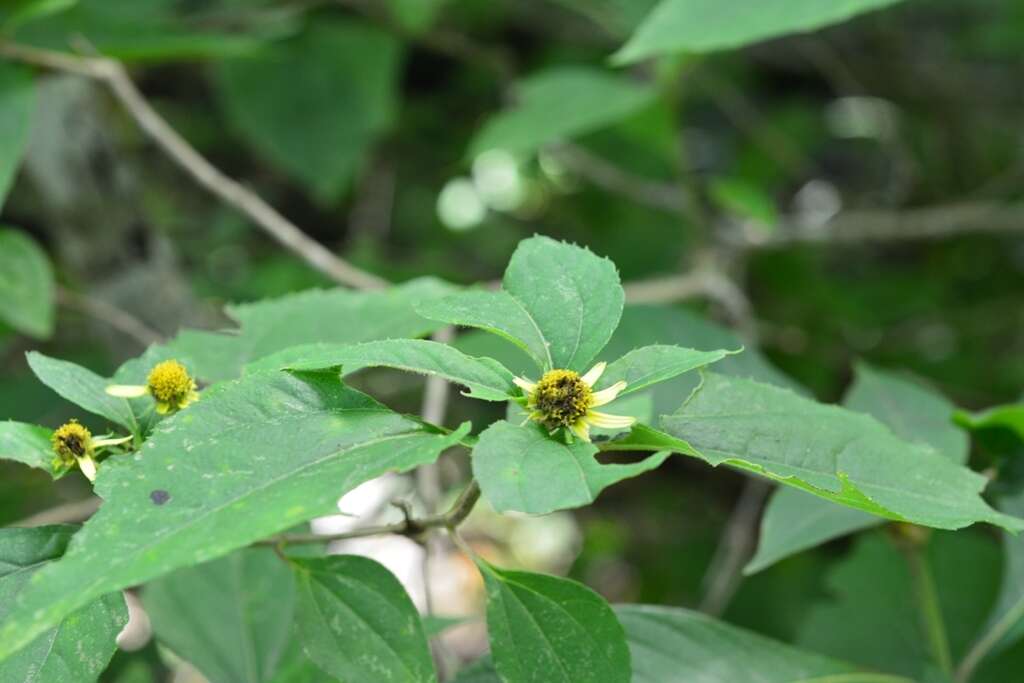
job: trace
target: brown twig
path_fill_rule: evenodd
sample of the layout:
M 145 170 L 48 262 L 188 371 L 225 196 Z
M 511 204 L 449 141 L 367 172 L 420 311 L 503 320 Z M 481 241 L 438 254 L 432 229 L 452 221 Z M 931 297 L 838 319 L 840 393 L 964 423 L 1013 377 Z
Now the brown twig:
M 224 174 L 202 156 L 153 109 L 133 83 L 122 64 L 109 58 L 77 56 L 3 41 L 0 45 L 0 57 L 48 69 L 81 75 L 105 83 L 136 123 L 168 156 L 193 177 L 195 181 L 221 200 L 234 207 L 284 246 L 317 270 L 338 283 L 362 289 L 382 288 L 388 284 L 385 280 L 350 264 L 307 235 L 293 223 L 280 214 L 258 195 Z
M 418 536 L 429 530 L 436 529 L 453 529 L 464 521 L 478 501 L 480 496 L 479 484 L 472 479 L 449 510 L 440 514 L 427 516 L 421 519 L 409 518 L 400 522 L 384 525 L 373 526 L 335 534 L 284 534 L 258 541 L 253 545 L 273 546 L 326 543 L 336 541 L 380 535 L 393 535 Z
M 67 289 L 63 287 L 57 287 L 57 300 L 59 304 L 69 309 L 75 310 L 113 328 L 138 342 L 143 348 L 162 341 L 161 335 L 137 318 L 115 306 L 101 299 L 89 297 Z
M 33 527 L 54 524 L 83 522 L 98 510 L 102 500 L 97 497 L 91 497 L 55 506 L 14 522 L 8 526 L 17 527 Z

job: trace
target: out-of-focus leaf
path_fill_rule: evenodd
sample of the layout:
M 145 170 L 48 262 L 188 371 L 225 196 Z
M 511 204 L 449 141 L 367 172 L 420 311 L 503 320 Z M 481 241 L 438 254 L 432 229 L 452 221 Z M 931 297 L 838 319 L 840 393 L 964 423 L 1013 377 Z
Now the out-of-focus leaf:
M 51 462 L 54 456 L 50 445 L 51 430 L 35 425 L 10 421 L 0 422 L 0 459 L 14 460 L 35 468 L 44 470 L 52 473 Z
M 714 465 L 725 463 L 761 474 L 788 485 L 798 487 L 825 498 L 881 516 L 940 528 L 957 529 L 982 520 L 1013 530 L 1024 529 L 1024 521 L 995 511 L 979 496 L 988 479 L 940 456 L 929 447 L 902 440 L 873 418 L 836 406 L 824 405 L 782 389 L 747 380 L 708 373 L 704 383 L 676 413 L 662 418 L 662 428 L 671 435 L 686 441 L 708 462 Z
M 820 2 L 816 0 L 765 0 L 752 5 L 738 0 L 661 0 L 626 43 L 612 58 L 617 64 L 628 64 L 652 57 L 679 52 L 699 53 L 739 47 L 786 34 L 809 31 L 844 21 L 858 14 L 895 4 L 901 0 L 837 0 L 833 2 Z
M 147 585 L 143 593 L 143 603 L 152 623 L 156 637 L 165 645 L 199 669 L 213 683 L 263 683 L 273 680 L 290 637 L 294 603 L 293 587 L 290 570 L 270 549 L 242 549 L 212 562 L 178 570 Z
M 470 145 L 470 156 L 474 157 L 489 150 L 497 149 L 530 155 L 547 144 L 569 139 L 604 128 L 634 113 L 652 102 L 655 95 L 654 89 L 623 76 L 590 67 L 556 67 L 534 74 L 518 83 L 516 88 L 517 102 L 513 107 L 492 117 L 477 134 Z
M 335 511 L 338 497 L 361 483 L 391 471 L 404 471 L 434 461 L 441 451 L 464 438 L 468 425 L 449 435 L 430 432 L 418 422 L 389 411 L 369 397 L 340 383 L 334 373 L 301 374 L 266 372 L 210 387 L 199 401 L 161 422 L 138 454 L 107 459 L 100 468 L 95 490 L 106 502 L 79 533 L 70 552 L 43 572 L 19 597 L 0 629 L 0 658 L 6 657 L 79 607 L 108 592 L 147 581 L 185 565 L 210 560 L 309 519 Z
M 481 434 L 472 456 L 473 472 L 487 501 L 499 512 L 516 511 L 532 514 L 546 514 L 556 510 L 579 507 L 593 502 L 602 490 L 624 479 L 636 476 L 659 466 L 669 455 L 668 451 L 653 454 L 638 462 L 629 464 L 602 464 L 594 457 L 598 450 L 593 444 L 576 439 L 568 444 L 551 437 L 542 427 L 533 423 L 521 426 L 499 420 Z
M 414 35 L 418 35 L 428 30 L 434 22 L 448 0 L 387 0 L 391 13 L 400 27 Z
M 219 74 L 223 105 L 234 126 L 259 153 L 304 184 L 318 201 L 331 205 L 340 199 L 372 143 L 391 123 L 397 106 L 396 91 L 400 60 L 400 44 L 393 36 L 361 22 L 318 19 L 296 38 L 267 47 L 256 56 L 227 61 L 220 65 Z
M 422 623 L 414 605 L 397 578 L 382 565 L 368 558 L 349 555 L 292 560 L 298 597 L 297 630 L 305 651 L 323 670 L 342 681 L 391 681 L 406 683 L 433 683 L 437 680 Z
M 0 680 L 13 682 L 46 681 L 72 681 L 84 683 L 95 681 L 108 664 L 116 649 L 115 638 L 127 621 L 127 610 L 120 592 L 85 601 L 80 608 L 67 615 L 47 631 L 41 633 L 15 655 L 0 662 Z M 64 553 L 76 527 L 68 526 L 42 526 L 44 527 L 0 529 L 0 620 L 8 616 L 19 593 L 25 590 L 33 576 Z
M 933 666 L 932 653 L 920 619 L 919 594 L 903 552 L 881 531 L 859 537 L 852 552 L 832 569 L 827 578 L 828 597 L 812 607 L 799 630 L 796 645 L 879 670 L 883 670 L 921 680 Z M 921 560 L 932 576 L 940 614 L 953 661 L 959 660 L 985 620 L 987 610 L 994 600 L 999 570 L 998 548 L 989 538 L 971 532 L 939 533 L 933 533 Z
M 709 185 L 710 196 L 720 207 L 742 218 L 752 219 L 758 223 L 769 233 L 778 221 L 778 212 L 773 198 L 762 189 L 757 186 L 737 178 L 720 178 Z
M 1024 440 L 1024 403 L 1017 403 L 1000 406 L 976 413 L 970 413 L 963 411 L 956 412 L 955 421 L 965 428 L 974 431 L 1002 428 L 1012 431 L 1022 440 Z
M 386 367 L 442 377 L 450 381 L 466 386 L 469 390 L 466 395 L 483 400 L 508 401 L 515 390 L 512 374 L 499 363 L 488 358 L 473 358 L 446 344 L 420 339 L 400 340 L 383 340 L 356 345 L 318 345 L 295 347 L 269 357 L 266 361 L 294 370 L 317 370 L 341 366 L 346 374 L 365 367 Z
M 966 436 L 952 424 L 951 419 L 956 407 L 943 396 L 909 379 L 860 364 L 856 368 L 855 380 L 842 403 L 848 408 L 875 417 L 903 439 L 930 446 L 940 455 L 958 464 L 966 463 L 969 446 Z M 882 520 L 873 515 L 836 505 L 795 488 L 783 487 L 774 493 L 762 517 L 761 532 L 757 553 L 745 569 L 746 574 L 756 572 L 790 555 L 853 532 L 881 524 Z
M 36 94 L 33 76 L 27 69 L 7 62 L 0 62 L 0 207 L 2 207 L 12 184 L 23 157 L 30 135 L 31 126 L 36 106 Z M 5 255 L 10 246 L 5 245 L 0 252 Z
M 78 0 L 6 0 L 3 7 L 0 7 L 0 25 L 6 30 L 10 30 L 23 23 L 65 10 L 75 5 Z
M 46 338 L 52 334 L 54 323 L 54 277 L 49 258 L 36 243 L 22 232 L 10 229 L 0 229 L 0 321 L 19 331 L 37 338 Z M 0 166 L 3 162 L 3 151 L 0 149 Z M 0 146 L 7 143 L 0 137 Z M 4 194 L 0 190 L 0 204 Z M 0 120 L 4 115 L 0 109 Z
M 527 572 L 502 570 L 480 561 L 478 565 L 483 575 L 487 591 L 487 621 L 492 655 L 496 669 L 504 683 L 626 683 L 631 680 L 630 655 L 623 630 L 612 610 L 602 597 L 582 584 L 567 579 Z
M 179 359 L 201 379 L 210 382 L 236 378 L 247 364 L 288 348 L 305 344 L 347 344 L 374 340 L 425 336 L 442 326 L 414 312 L 414 305 L 451 293 L 451 287 L 439 281 L 427 278 L 413 281 L 378 292 L 358 292 L 347 289 L 312 290 L 255 303 L 227 306 L 227 314 L 239 324 L 238 331 L 221 333 L 185 330 L 167 344 L 153 347 L 142 356 L 127 363 L 115 373 L 114 381 L 126 384 L 143 383 L 153 365 L 168 358 Z
M 858 671 L 855 666 L 775 641 L 690 610 L 646 605 L 619 605 L 615 611 L 625 631 L 632 655 L 634 683 L 735 683 L 741 681 L 756 680 L 760 683 L 805 683 L 834 681 L 840 683 L 912 683 L 906 678 Z

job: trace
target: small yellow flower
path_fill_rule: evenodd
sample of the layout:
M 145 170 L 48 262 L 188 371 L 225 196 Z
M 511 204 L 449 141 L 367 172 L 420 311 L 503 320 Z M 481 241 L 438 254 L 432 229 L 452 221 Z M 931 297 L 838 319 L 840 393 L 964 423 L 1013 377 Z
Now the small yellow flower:
M 90 431 L 76 420 L 72 419 L 54 431 L 51 437 L 51 443 L 55 456 L 53 463 L 54 471 L 68 471 L 77 465 L 90 481 L 95 481 L 97 466 L 94 456 L 97 448 L 120 444 L 128 441 L 132 437 L 93 439 Z
M 605 389 L 594 392 L 593 387 L 608 365 L 602 361 L 581 377 L 576 371 L 560 369 L 548 371 L 535 383 L 523 378 L 515 378 L 513 382 L 527 394 L 527 406 L 530 410 L 529 419 L 536 421 L 552 432 L 565 427 L 582 440 L 590 442 L 590 427 L 615 428 L 629 427 L 636 421 L 633 417 L 612 415 L 592 410 L 614 400 L 627 386 L 626 381 L 620 381 Z
M 107 394 L 127 398 L 135 398 L 148 394 L 152 396 L 156 402 L 157 411 L 161 414 L 180 410 L 200 398 L 199 394 L 196 390 L 196 383 L 182 364 L 175 360 L 166 360 L 154 366 L 148 376 L 146 385 L 111 385 L 106 388 Z

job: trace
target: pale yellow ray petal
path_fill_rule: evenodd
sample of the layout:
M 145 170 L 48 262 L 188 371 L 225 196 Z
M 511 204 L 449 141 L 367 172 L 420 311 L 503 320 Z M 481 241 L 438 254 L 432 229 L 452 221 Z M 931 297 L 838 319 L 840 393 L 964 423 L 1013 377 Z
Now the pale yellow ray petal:
M 86 455 L 77 459 L 79 467 L 86 478 L 90 481 L 95 481 L 97 470 L 96 463 L 91 456 Z
M 591 406 L 598 407 L 611 402 L 626 388 L 627 384 L 625 381 L 620 381 L 607 388 L 600 391 L 595 392 L 592 397 Z
M 117 445 L 124 443 L 131 440 L 133 436 L 124 436 L 126 437 L 113 438 L 97 439 L 93 440 L 93 446 L 99 447 Z
M 632 425 L 636 422 L 636 418 L 629 416 L 624 416 L 612 415 L 595 411 L 589 411 L 585 418 L 589 424 L 598 427 L 614 429 L 619 428 L 628 427 Z
M 579 420 L 569 428 L 577 437 L 586 442 L 590 442 L 589 424 L 583 420 Z
M 143 385 L 110 385 L 105 388 L 105 392 L 110 395 L 125 398 L 137 398 L 145 395 L 150 392 L 147 387 Z
M 534 392 L 536 388 L 536 383 L 530 381 L 524 378 L 518 377 L 513 378 L 513 383 L 522 389 L 525 393 L 530 394 Z
M 585 374 L 581 378 L 584 383 L 591 387 L 596 383 L 607 367 L 607 363 L 602 361 L 598 363 Z

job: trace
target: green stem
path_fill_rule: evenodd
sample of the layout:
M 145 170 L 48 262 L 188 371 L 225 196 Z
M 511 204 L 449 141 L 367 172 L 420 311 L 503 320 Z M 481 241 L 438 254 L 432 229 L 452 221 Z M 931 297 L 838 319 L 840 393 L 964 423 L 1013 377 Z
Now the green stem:
M 927 641 L 935 661 L 946 675 L 953 675 L 953 663 L 945 626 L 942 616 L 935 581 L 924 553 L 925 547 L 922 543 L 911 542 L 904 549 L 915 591 L 915 598 Z

